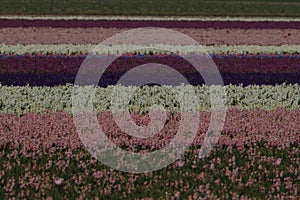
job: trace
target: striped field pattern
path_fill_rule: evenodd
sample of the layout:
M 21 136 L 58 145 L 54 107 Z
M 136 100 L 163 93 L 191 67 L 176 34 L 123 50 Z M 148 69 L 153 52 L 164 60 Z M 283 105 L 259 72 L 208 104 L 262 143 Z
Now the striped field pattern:
M 299 148 L 300 136 L 300 18 L 272 17 L 204 17 L 112 16 L 67 16 L 1 15 L 0 23 L 0 199 L 203 199 L 250 199 L 255 198 L 298 199 L 300 195 L 300 152 Z M 110 168 L 93 158 L 85 148 L 77 133 L 72 114 L 72 94 L 75 79 L 81 65 L 93 49 L 104 40 L 118 33 L 135 28 L 156 27 L 171 29 L 187 35 L 196 41 L 208 52 L 221 74 L 226 92 L 226 118 L 223 130 L 217 144 L 209 156 L 199 159 L 198 154 L 210 121 L 211 113 L 208 87 L 203 79 L 188 62 L 178 55 L 158 50 L 170 45 L 175 52 L 178 48 L 187 55 L 200 52 L 196 46 L 178 46 L 170 44 L 159 44 L 155 50 L 130 52 L 122 55 L 110 65 L 97 86 L 96 99 L 93 105 L 97 114 L 97 118 L 108 138 L 121 148 L 135 152 L 150 152 L 163 147 L 173 138 L 179 128 L 181 116 L 179 104 L 164 86 L 142 87 L 132 98 L 129 108 L 132 120 L 139 125 L 146 125 L 151 121 L 148 113 L 152 104 L 162 102 L 167 112 L 167 120 L 163 129 L 150 139 L 143 139 L 127 135 L 114 121 L 111 109 L 112 89 L 123 87 L 115 85 L 120 77 L 134 67 L 151 62 L 163 64 L 174 68 L 188 79 L 201 103 L 195 112 L 199 112 L 201 119 L 195 139 L 184 155 L 167 167 L 157 171 L 138 174 L 121 172 Z M 103 48 L 100 54 L 107 55 L 126 47 L 120 45 Z M 144 71 L 150 76 L 157 73 L 150 68 Z M 87 77 L 96 71 L 91 70 Z

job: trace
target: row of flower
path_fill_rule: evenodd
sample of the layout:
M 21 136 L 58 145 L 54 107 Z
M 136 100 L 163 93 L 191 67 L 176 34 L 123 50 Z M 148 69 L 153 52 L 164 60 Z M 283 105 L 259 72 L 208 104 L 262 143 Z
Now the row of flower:
M 77 73 L 84 60 L 88 58 L 87 61 L 93 60 L 95 66 L 91 66 L 89 70 L 95 69 L 96 70 L 101 68 L 95 64 L 109 57 L 105 55 L 95 55 L 88 57 L 86 55 L 59 55 L 26 55 L 18 56 L 0 55 L 0 73 L 63 73 Z M 263 54 L 257 55 L 251 55 L 245 54 L 241 55 L 229 54 L 231 55 L 213 54 L 212 53 L 211 58 L 220 72 L 233 73 L 300 73 L 300 55 L 282 55 L 278 54 L 274 55 Z M 161 55 L 131 55 L 116 57 L 116 60 L 109 66 L 110 72 L 119 73 L 123 73 L 134 67 L 149 63 L 158 63 L 169 66 L 184 74 L 196 73 L 196 69 L 184 57 L 185 55 Z M 191 55 L 187 57 L 204 61 L 208 59 L 205 55 L 202 54 L 198 55 Z M 158 70 L 149 67 L 142 73 L 153 73 Z M 210 70 L 203 66 L 202 68 L 203 72 L 211 72 Z
M 176 20 L 168 21 L 146 20 L 100 20 L 84 20 L 76 19 L 68 20 L 58 19 L 54 20 L 50 19 L 33 19 L 29 20 L 25 19 L 6 19 L 0 18 L 0 28 L 26 27 L 40 27 L 63 28 L 91 28 L 95 27 L 110 28 L 139 28 L 150 27 L 173 28 L 183 28 L 206 29 L 210 28 L 225 29 L 290 29 L 300 29 L 300 21 L 288 21 L 290 22 L 282 21 L 218 21 L 214 20 L 210 21 L 196 20 L 190 21 Z
M 34 27 L 28 28 L 17 27 L 19 28 L 0 28 L 0 43 L 10 44 L 8 45 L 27 44 L 78 44 L 82 45 L 91 44 L 98 44 L 116 34 L 127 30 L 129 29 L 107 28 L 51 28 L 47 27 L 43 28 Z M 251 29 L 247 30 L 241 29 L 174 29 L 179 35 L 182 33 L 190 37 L 202 45 L 259 45 L 263 46 L 276 45 L 300 45 L 300 32 L 296 29 Z M 158 36 L 157 39 L 153 38 L 150 42 L 153 44 L 166 44 L 171 45 L 192 44 L 180 40 L 176 40 L 172 39 L 167 41 L 160 40 Z M 147 37 L 140 38 L 139 43 L 132 41 L 137 38 L 127 34 L 122 43 L 123 44 L 145 44 Z M 146 29 L 140 30 L 144 32 Z
M 38 151 L 12 150 L 3 147 L 0 152 L 0 172 L 1 182 L 0 195 L 6 198 L 27 199 L 120 199 L 219 199 L 262 199 L 266 198 L 287 199 L 299 199 L 299 156 L 299 145 L 296 143 L 285 149 L 269 147 L 262 143 L 248 144 L 246 151 L 240 151 L 235 148 L 218 146 L 211 152 L 210 156 L 201 160 L 197 159 L 197 147 L 191 148 L 186 152 L 185 157 L 163 169 L 155 172 L 139 174 L 125 173 L 110 169 L 91 157 L 89 153 L 83 150 L 73 151 L 68 149 L 64 151 L 54 147 L 49 151 Z
M 77 74 L 75 73 L 27 73 L 2 73 L 0 76 L 0 84 L 4 85 L 19 86 L 24 86 L 28 85 L 33 86 L 55 86 L 68 84 L 74 84 L 76 79 Z M 300 72 L 294 73 L 242 73 L 244 74 L 237 73 L 233 73 L 221 72 L 220 74 L 222 77 L 224 85 L 235 84 L 233 85 L 243 84 L 244 86 L 253 85 L 274 85 L 286 83 L 287 84 L 300 84 Z M 120 73 L 108 72 L 103 74 L 97 86 L 106 87 L 110 85 L 115 85 L 123 74 L 124 73 Z M 207 84 L 199 73 L 190 73 L 188 74 L 184 74 L 186 79 L 190 84 L 194 86 L 199 85 L 205 85 Z M 97 83 L 91 81 L 95 76 L 95 72 L 85 74 L 85 79 L 77 83 L 83 85 L 97 85 Z M 173 85 L 180 85 L 184 81 L 178 81 L 178 77 L 166 76 L 169 74 L 164 74 L 166 78 Z M 212 77 L 218 77 L 219 73 L 208 73 L 205 75 Z M 136 85 L 135 81 L 133 80 L 131 85 Z M 213 84 L 220 84 L 218 81 Z M 148 75 L 151 76 L 150 72 Z
M 210 54 L 272 54 L 300 54 L 300 45 L 282 45 L 276 46 L 268 45 L 270 46 L 250 45 L 221 45 L 199 46 L 194 46 L 163 45 L 164 44 L 159 45 L 147 46 L 147 47 L 140 45 L 114 45 L 110 46 L 98 45 L 93 45 L 89 44 L 85 45 L 60 44 L 52 45 L 44 45 L 40 44 L 24 45 L 23 44 L 11 45 L 0 44 L 0 54 L 9 55 L 20 55 L 29 54 L 33 55 L 37 54 L 41 54 L 45 55 L 54 54 L 70 55 L 87 54 L 92 52 L 95 54 L 115 54 L 126 50 L 137 49 L 133 52 L 140 54 L 149 54 L 150 52 L 154 54 L 170 54 L 170 52 L 178 52 L 182 54 L 200 53 L 205 51 Z M 169 51 L 163 50 L 165 49 Z
M 300 120 L 299 115 L 299 110 L 288 110 L 281 108 L 271 111 L 267 111 L 259 109 L 245 110 L 239 110 L 234 107 L 226 111 L 226 117 L 223 129 L 217 143 L 220 146 L 229 146 L 241 151 L 247 151 L 247 146 L 264 141 L 268 147 L 285 148 L 300 142 L 299 134 L 300 130 L 299 124 Z M 29 114 L 19 117 L 15 115 L 0 115 L 1 126 L 0 129 L 0 145 L 2 149 L 8 146 L 12 149 L 18 149 L 24 151 L 30 151 L 41 152 L 44 150 L 66 149 L 71 151 L 80 150 L 84 147 L 80 138 L 86 135 L 78 135 L 77 129 L 74 124 L 74 119 L 72 114 L 64 112 L 48 112 L 44 114 Z M 163 128 L 158 130 L 156 134 L 147 138 L 141 138 L 127 134 L 128 123 L 116 122 L 115 117 L 111 112 L 98 112 L 100 113 L 89 114 L 85 113 L 84 115 L 89 117 L 96 116 L 96 120 L 101 125 L 101 129 L 109 140 L 114 143 L 119 147 L 126 147 L 135 152 L 151 152 L 169 145 L 170 141 L 175 137 L 180 140 L 173 141 L 172 145 L 184 145 L 186 141 L 183 135 L 179 136 L 176 135 L 178 130 L 181 125 L 181 117 L 182 113 L 177 113 L 173 114 L 167 113 L 167 119 Z M 211 112 L 199 112 L 199 123 L 195 138 L 191 141 L 194 147 L 203 145 L 204 138 L 210 125 Z M 90 125 L 89 129 L 86 128 L 87 137 L 84 140 L 85 144 L 93 145 L 96 144 L 95 149 L 102 147 L 100 141 L 94 140 L 99 133 L 97 128 L 92 132 Z M 148 115 L 131 114 L 132 120 L 141 125 L 148 124 L 150 120 Z M 122 129 L 118 124 L 123 124 Z M 93 133 L 96 136 L 88 135 Z
M 78 94 L 79 90 L 72 85 L 66 85 L 54 87 L 31 87 L 27 86 L 21 87 L 1 86 L 0 89 L 0 109 L 1 113 L 10 114 L 23 115 L 26 113 L 43 113 L 49 110 L 54 111 L 61 111 L 72 112 L 72 95 Z M 263 86 L 253 85 L 246 87 L 241 85 L 237 86 L 233 85 L 223 86 L 213 86 L 218 90 L 223 89 L 226 93 L 226 99 L 225 104 L 227 109 L 232 107 L 236 107 L 240 109 L 252 109 L 259 108 L 267 110 L 273 110 L 280 107 L 290 110 L 300 109 L 300 88 L 298 84 L 294 85 L 279 85 L 273 86 L 267 85 Z M 180 104 L 177 99 L 177 95 L 188 86 L 184 86 L 170 87 L 164 86 L 142 87 L 140 88 L 134 87 L 114 86 L 110 86 L 106 88 L 96 88 L 95 97 L 93 104 L 96 111 L 107 111 L 111 110 L 115 92 L 122 90 L 132 93 L 132 97 L 129 106 L 129 110 L 144 113 L 148 111 L 153 104 L 158 103 L 166 107 L 166 110 L 173 113 L 180 112 Z M 211 107 L 210 90 L 210 86 L 198 86 L 192 88 L 199 99 L 197 108 L 201 111 L 210 111 Z M 185 95 L 193 95 L 191 92 Z M 126 98 L 121 96 L 119 98 L 124 98 L 124 103 Z
M 274 22 L 280 21 L 287 22 L 300 21 L 299 18 L 283 17 L 226 17 L 222 16 L 218 17 L 214 16 L 186 16 L 119 16 L 115 15 L 111 16 L 104 16 L 82 15 L 66 15 L 62 16 L 54 15 L 36 15 L 38 16 L 30 15 L 0 15 L 0 19 L 9 19 L 13 20 L 14 19 L 37 20 L 93 20 L 141 20 L 146 21 L 144 20 L 157 21 L 266 21 L 264 22 L 272 21 L 276 21 Z

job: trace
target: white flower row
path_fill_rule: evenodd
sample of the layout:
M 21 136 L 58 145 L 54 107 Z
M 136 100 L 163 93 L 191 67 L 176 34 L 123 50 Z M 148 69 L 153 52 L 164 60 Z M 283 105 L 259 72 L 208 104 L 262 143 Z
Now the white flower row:
M 97 45 L 71 45 L 67 44 L 51 45 L 31 44 L 33 45 L 10 45 L 0 44 L 0 54 L 17 54 L 21 55 L 26 54 L 64 54 L 68 55 L 77 54 L 86 54 L 90 53 L 101 54 L 118 54 L 125 51 L 140 53 L 142 54 L 151 52 L 156 54 L 163 53 L 168 53 L 167 49 L 168 50 L 174 53 L 184 54 L 195 53 L 202 53 L 205 51 L 211 54 L 296 54 L 300 53 L 300 45 L 293 45 L 271 46 L 245 45 L 235 45 L 231 46 L 225 45 L 201 46 L 185 46 L 163 45 L 154 45 L 145 47 L 141 45 L 115 45 L 111 46 Z
M 298 84 L 290 85 L 282 84 L 277 86 L 263 85 L 262 86 L 254 85 L 244 87 L 241 85 L 213 86 L 212 89 L 208 86 L 202 86 L 192 87 L 195 93 L 185 93 L 184 98 L 195 99 L 195 96 L 199 98 L 197 105 L 198 111 L 211 111 L 210 90 L 214 96 L 215 91 L 222 90 L 226 92 L 226 96 L 225 105 L 226 109 L 233 107 L 240 109 L 253 109 L 258 108 L 266 110 L 273 110 L 279 107 L 291 110 L 300 109 L 300 87 Z M 26 86 L 22 87 L 0 86 L 0 113 L 21 115 L 27 113 L 42 113 L 48 110 L 54 111 L 61 111 L 72 112 L 72 96 L 74 91 L 79 91 L 77 86 L 77 90 L 74 90 L 74 86 L 70 84 L 69 85 L 52 87 L 32 87 Z M 179 91 L 185 91 L 192 86 L 182 86 L 172 87 L 168 86 L 154 87 L 145 87 L 137 90 L 137 87 L 110 86 L 106 88 L 96 88 L 93 106 L 96 111 L 112 111 L 112 103 L 116 98 L 115 91 L 119 95 L 123 92 L 133 91 L 129 108 L 129 110 L 140 113 L 144 113 L 150 109 L 155 104 L 164 106 L 170 112 L 180 112 L 180 107 L 179 102 L 176 97 Z M 128 102 L 128 98 L 124 100 L 121 94 L 121 100 L 117 102 Z M 117 110 L 124 110 L 124 107 L 121 103 Z M 85 91 L 87 88 L 80 87 Z
M 37 15 L 24 15 L 20 16 L 16 15 L 1 15 L 0 19 L 18 19 L 35 20 L 39 19 L 44 20 L 50 19 L 51 20 L 70 20 L 74 19 L 85 20 L 142 20 L 165 21 L 218 21 L 288 21 L 286 22 L 293 21 L 300 21 L 300 18 L 277 17 L 231 17 L 227 16 L 221 17 L 191 16 L 192 17 L 172 16 L 161 16 L 163 17 L 155 16 L 57 16 L 45 15 L 41 16 Z

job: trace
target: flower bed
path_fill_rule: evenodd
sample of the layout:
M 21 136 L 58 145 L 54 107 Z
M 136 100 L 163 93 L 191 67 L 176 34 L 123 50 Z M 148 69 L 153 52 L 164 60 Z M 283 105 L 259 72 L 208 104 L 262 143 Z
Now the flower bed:
M 283 21 L 267 21 L 269 22 L 261 21 L 215 21 L 217 20 L 209 21 L 200 21 L 192 20 L 184 21 L 182 20 L 178 21 L 174 20 L 170 21 L 144 20 L 125 20 L 127 19 L 119 20 L 86 20 L 76 19 L 68 20 L 58 19 L 54 20 L 50 19 L 36 19 L 32 20 L 22 19 L 0 19 L 0 28 L 4 28 L 22 27 L 26 28 L 31 27 L 40 27 L 63 28 L 91 28 L 95 27 L 110 28 L 135 28 L 148 27 L 173 28 L 182 28 L 205 29 L 211 28 L 222 29 L 300 29 L 300 22 L 296 21 L 291 21 L 287 22 Z
M 240 55 L 231 54 L 227 55 L 217 54 L 210 54 L 211 57 L 221 73 L 225 72 L 230 73 L 300 73 L 300 55 L 282 55 L 278 54 L 274 55 L 265 54 L 253 55 L 244 54 Z M 85 55 L 63 55 L 24 55 L 23 56 L 15 55 L 11 56 L 7 55 L 0 55 L 0 73 L 70 73 L 77 73 L 82 63 L 88 57 Z M 110 72 L 118 73 L 122 73 L 135 66 L 150 63 L 160 63 L 171 67 L 183 73 L 187 74 L 196 72 L 195 68 L 187 61 L 182 56 L 186 55 L 177 55 L 159 54 L 157 55 L 133 55 L 121 56 L 109 66 Z M 142 73 L 151 73 L 155 72 L 149 67 L 147 70 Z M 100 59 L 108 55 L 98 55 Z M 101 67 L 94 66 L 90 66 L 96 69 Z
M 23 44 L 75 44 L 79 45 L 94 44 L 98 44 L 104 40 L 118 33 L 128 30 L 127 28 L 122 29 L 112 28 L 39 28 L 34 27 L 30 28 L 0 28 L 0 43 L 4 43 L 8 45 Z M 187 35 L 197 41 L 201 45 L 259 45 L 263 46 L 274 45 L 300 45 L 300 34 L 299 30 L 281 29 L 250 29 L 246 30 L 242 29 L 173 29 Z M 178 45 L 178 41 L 174 44 Z M 172 43 L 167 45 L 173 45 Z
M 26 45 L 19 44 L 15 45 L 10 45 L 0 44 L 0 53 L 6 55 L 22 55 L 26 54 L 33 55 L 50 55 L 55 54 L 68 55 L 81 55 L 83 56 L 89 53 L 93 50 L 94 53 L 103 54 L 111 54 L 112 52 L 121 51 L 125 50 L 129 48 L 134 49 L 143 49 L 144 47 L 140 45 L 122 45 L 103 46 L 99 45 L 90 45 L 92 44 L 82 45 L 63 44 L 49 45 L 36 44 Z M 163 52 L 159 49 L 173 49 L 176 53 L 180 48 L 180 52 L 188 54 L 191 53 L 200 53 L 204 50 L 211 54 L 245 54 L 249 55 L 258 54 L 268 54 L 272 55 L 276 54 L 283 55 L 298 55 L 300 47 L 299 45 L 285 45 L 277 46 L 271 45 L 267 46 L 253 45 L 215 45 L 205 46 L 205 45 L 200 48 L 196 46 L 160 45 L 153 46 L 158 49 L 152 49 L 151 48 L 151 52 L 158 55 L 168 52 Z M 150 54 L 150 49 L 145 49 L 140 51 L 135 51 L 136 53 L 143 54 Z M 97 50 L 95 49 L 97 46 Z
M 6 114 L 10 114 L 23 115 L 27 113 L 45 113 L 48 109 L 54 112 L 61 111 L 71 113 L 72 109 L 72 103 L 73 85 L 65 85 L 67 86 L 45 87 L 32 87 L 26 86 L 22 87 L 0 86 L 1 103 L 0 112 Z M 241 85 L 229 85 L 224 87 L 226 94 L 226 100 L 225 104 L 227 109 L 234 107 L 248 110 L 258 108 L 266 110 L 274 110 L 279 107 L 289 110 L 296 110 L 300 108 L 300 86 L 296 84 L 294 85 L 275 85 L 277 86 L 266 85 L 262 86 L 252 85 L 246 87 Z M 173 113 L 180 112 L 177 100 L 175 100 L 176 94 L 186 86 L 180 86 L 172 88 L 164 86 L 144 87 L 137 90 L 137 87 L 110 86 L 106 88 L 96 88 L 95 96 L 95 100 L 93 104 L 96 111 L 111 111 L 112 91 L 124 89 L 130 91 L 134 91 L 131 102 L 129 107 L 131 112 L 145 113 L 154 102 L 159 102 L 167 107 L 167 111 Z M 194 90 L 199 99 L 199 111 L 210 111 L 211 108 L 209 86 L 196 86 Z
M 231 198 L 242 198 L 246 199 L 257 198 L 281 198 L 296 199 L 299 195 L 298 185 L 299 175 L 299 145 L 296 143 L 285 149 L 279 149 L 275 147 L 269 147 L 262 143 L 258 143 L 247 146 L 247 150 L 241 151 L 235 148 L 217 146 L 212 152 L 210 157 L 201 160 L 197 159 L 197 148 L 190 148 L 186 153 L 184 158 L 161 170 L 155 172 L 142 174 L 124 173 L 110 169 L 91 157 L 89 153 L 83 150 L 73 151 L 68 150 L 64 151 L 55 147 L 50 151 L 28 152 L 20 150 L 0 149 L 0 173 L 3 186 L 0 190 L 0 195 L 12 198 L 27 198 L 58 199 L 101 198 L 110 199 L 125 198 L 132 199 L 187 198 L 194 199 L 205 198 L 209 199 L 218 198 L 226 199 Z
M 33 86 L 55 86 L 69 84 L 74 84 L 75 80 L 77 74 L 75 73 L 61 74 L 63 73 L 16 73 L 10 74 L 6 73 L 4 74 L 0 74 L 0 83 L 3 85 L 20 86 L 24 86 L 28 85 Z M 253 85 L 265 85 L 290 84 L 300 84 L 300 78 L 299 80 L 300 73 L 243 73 L 245 74 L 223 72 L 221 75 L 223 79 L 224 85 L 235 84 L 233 85 L 243 84 L 244 86 Z M 122 74 L 110 73 L 106 73 L 102 78 L 98 85 L 98 86 L 102 87 L 106 87 L 109 85 L 115 85 Z M 205 83 L 201 76 L 197 73 L 191 73 L 189 74 L 185 74 L 188 81 L 194 86 L 199 85 L 204 85 Z M 91 73 L 86 75 L 86 80 L 89 80 L 89 76 L 95 75 Z M 213 76 L 217 74 L 208 74 Z M 180 85 L 181 81 L 177 84 Z
M 0 186 L 0 199 L 145 199 L 201 199 L 272 198 L 295 199 L 300 196 L 299 191 L 300 170 L 299 166 L 300 120 L 300 58 L 299 54 L 300 36 L 300 20 L 296 18 L 292 19 L 274 18 L 187 18 L 189 19 L 149 17 L 145 19 L 134 17 L 123 18 L 118 17 L 70 16 L 42 17 L 16 16 L 0 16 Z M 127 109 L 122 105 L 113 110 L 111 101 L 117 97 L 111 91 L 130 91 L 138 87 L 113 86 L 122 75 L 133 67 L 155 61 L 173 67 L 184 75 L 193 85 L 199 101 L 197 108 L 189 106 L 184 109 L 200 115 L 199 126 L 192 144 L 180 158 L 170 165 L 157 171 L 138 174 L 126 173 L 111 169 L 90 155 L 78 134 L 72 113 L 77 106 L 71 104 L 75 77 L 81 64 L 91 50 L 104 39 L 131 28 L 153 26 L 171 28 L 187 35 L 198 41 L 211 56 L 219 69 L 225 85 L 226 96 L 225 109 L 226 116 L 223 129 L 216 145 L 209 154 L 203 158 L 198 157 L 212 116 L 209 88 L 193 67 L 177 56 L 159 50 L 134 53 L 145 55 L 126 54 L 117 59 L 104 74 L 96 89 L 95 100 L 92 104 L 98 121 L 106 135 L 118 148 L 134 152 L 148 153 L 166 146 L 175 136 L 181 124 L 181 106 L 174 95 L 186 86 L 156 86 L 142 87 L 134 92 Z M 116 123 L 113 114 L 121 114 L 128 109 L 131 120 L 138 125 L 146 125 L 152 122 L 148 114 L 151 106 L 158 103 L 165 107 L 167 119 L 163 128 L 150 138 L 145 139 L 131 136 Z M 173 51 L 180 50 L 186 55 L 203 52 L 200 48 L 193 46 L 175 46 L 171 44 L 157 44 L 158 50 L 171 46 Z M 126 47 L 121 45 L 100 48 L 100 54 L 116 54 Z M 185 145 L 185 139 L 181 136 L 175 145 Z M 86 74 L 86 83 L 95 70 L 91 69 Z M 83 112 L 84 120 L 90 120 L 91 113 Z M 150 76 L 158 73 L 149 69 L 146 73 Z M 95 137 L 90 137 L 89 144 L 95 144 Z M 271 7 L 283 2 L 269 2 Z M 131 47 L 139 49 L 139 45 L 127 44 Z M 114 159 L 116 155 L 112 154 L 107 157 Z M 232 6 L 238 2 L 227 2 Z M 165 78 L 171 78 L 166 71 Z M 136 162 L 132 161 L 131 165 L 136 166 Z M 290 6 L 294 3 L 284 2 Z M 136 77 L 142 77 L 137 72 Z M 187 99 L 190 94 L 185 93 Z

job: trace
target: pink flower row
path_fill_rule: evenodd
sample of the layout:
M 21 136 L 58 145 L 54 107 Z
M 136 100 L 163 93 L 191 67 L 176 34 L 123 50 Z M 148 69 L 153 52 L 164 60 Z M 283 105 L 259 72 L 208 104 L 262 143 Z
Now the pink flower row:
M 299 135 L 300 131 L 300 110 L 287 110 L 280 108 L 273 111 L 257 110 L 239 110 L 235 108 L 231 108 L 227 112 L 226 118 L 222 133 L 219 138 L 218 145 L 235 146 L 240 150 L 252 143 L 263 142 L 270 146 L 281 148 L 287 147 L 294 143 L 299 143 L 300 139 Z M 83 148 L 83 146 L 73 121 L 73 116 L 65 112 L 50 113 L 50 112 L 45 114 L 26 114 L 22 117 L 18 117 L 13 115 L 0 115 L 0 146 L 5 146 L 9 144 L 15 149 L 21 147 L 25 150 L 36 150 L 58 148 L 74 150 Z M 180 124 L 180 114 L 171 115 L 167 115 L 168 120 L 164 127 L 156 134 L 153 137 L 144 139 L 135 137 L 129 137 L 128 134 L 119 127 L 114 120 L 112 113 L 108 112 L 102 112 L 98 114 L 98 119 L 105 133 L 113 142 L 119 146 L 126 146 L 131 147 L 136 146 L 140 146 L 144 149 L 148 149 L 160 148 L 169 143 L 177 132 Z M 200 112 L 200 121 L 197 135 L 194 140 L 193 145 L 201 145 L 210 123 L 210 113 L 206 112 Z M 150 122 L 148 115 L 136 115 L 132 114 L 131 117 L 137 124 L 146 125 Z

